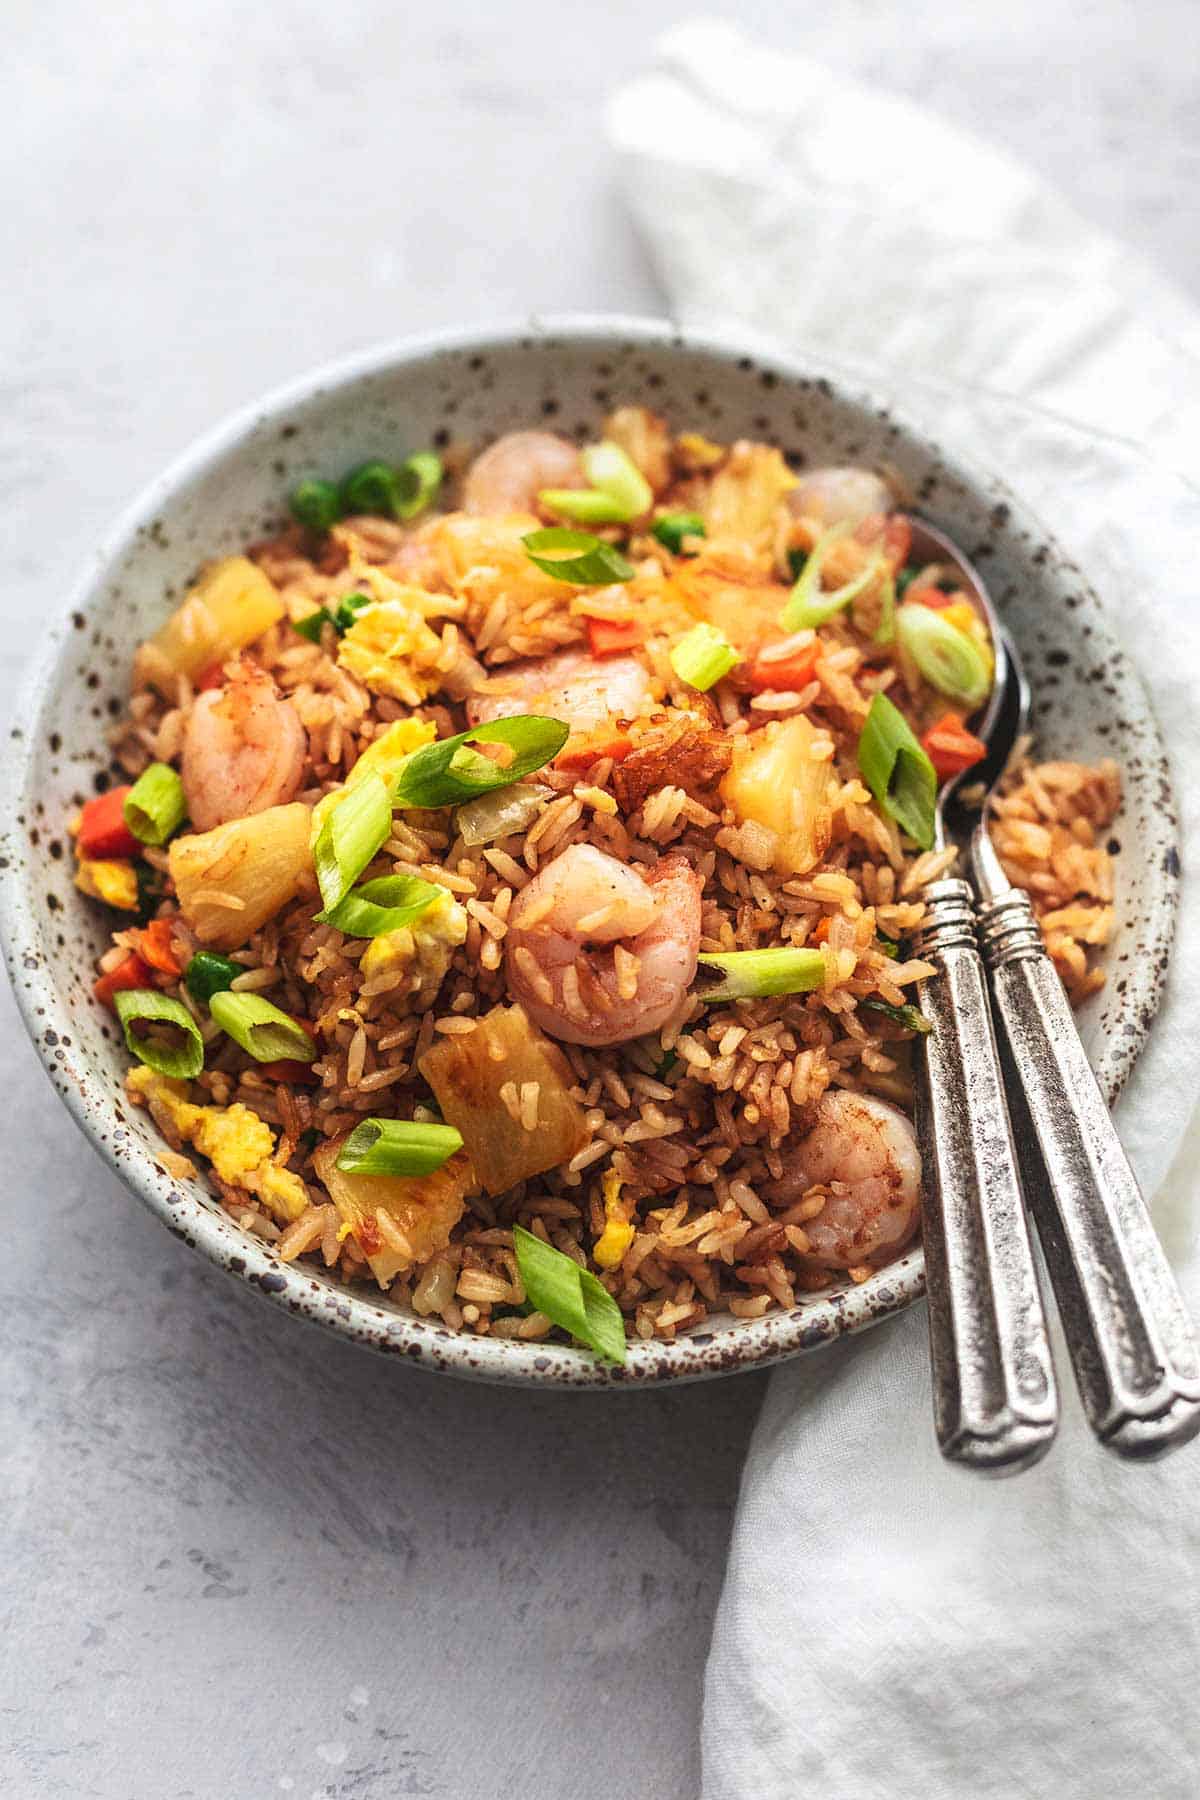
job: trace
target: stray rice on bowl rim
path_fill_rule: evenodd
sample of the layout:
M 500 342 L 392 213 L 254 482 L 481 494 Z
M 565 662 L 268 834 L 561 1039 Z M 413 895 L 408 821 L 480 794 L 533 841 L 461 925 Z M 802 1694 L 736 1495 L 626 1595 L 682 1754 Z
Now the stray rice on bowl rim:
M 994 662 L 985 624 L 948 569 L 912 566 L 909 523 L 892 484 L 865 468 L 794 471 L 773 445 L 716 443 L 624 406 L 585 449 L 540 429 L 510 433 L 473 458 L 424 452 L 299 485 L 285 533 L 204 568 L 183 603 L 136 655 L 131 704 L 112 745 L 125 779 L 87 803 L 74 825 L 78 886 L 116 915 L 94 992 L 120 1019 L 131 1056 L 128 1097 L 153 1115 L 179 1180 L 204 1164 L 229 1215 L 290 1260 L 307 1256 L 457 1330 L 529 1341 L 563 1332 L 618 1363 L 629 1338 L 670 1340 L 716 1311 L 753 1319 L 831 1284 L 861 1280 L 910 1244 L 919 1224 L 920 1161 L 910 1114 L 915 985 L 930 969 L 907 949 L 923 914 L 922 890 L 954 857 L 932 849 L 936 787 L 983 756 L 970 724 L 989 694 Z M 995 840 L 1010 877 L 1030 892 L 1055 963 L 1074 1000 L 1101 984 L 1090 956 L 1112 933 L 1112 866 L 1103 835 L 1120 801 L 1117 769 L 1058 762 L 1015 769 L 996 804 Z

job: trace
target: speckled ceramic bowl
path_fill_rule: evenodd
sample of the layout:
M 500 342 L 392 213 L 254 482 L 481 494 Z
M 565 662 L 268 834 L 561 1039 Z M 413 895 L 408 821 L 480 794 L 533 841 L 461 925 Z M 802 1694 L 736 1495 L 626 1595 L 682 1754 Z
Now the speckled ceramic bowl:
M 673 1344 L 634 1344 L 624 1370 L 612 1371 L 572 1348 L 460 1336 L 394 1308 L 384 1297 L 340 1287 L 309 1265 L 286 1265 L 230 1222 L 202 1182 L 182 1186 L 163 1170 L 154 1126 L 122 1098 L 127 1059 L 111 1016 L 90 999 L 94 960 L 105 944 L 105 918 L 73 889 L 65 823 L 102 776 L 104 728 L 124 706 L 133 647 L 161 621 L 203 559 L 235 550 L 279 521 L 287 488 L 297 477 L 456 438 L 482 439 L 539 420 L 585 439 L 614 402 L 643 401 L 722 440 L 745 434 L 780 443 L 797 462 L 886 461 L 898 468 L 925 509 L 979 562 L 1030 666 L 1043 751 L 1076 757 L 1116 754 L 1126 777 L 1126 806 L 1119 822 L 1119 924 L 1108 987 L 1081 1019 L 1085 1040 L 1105 1091 L 1115 1095 L 1135 1059 L 1155 1010 L 1172 934 L 1177 864 L 1174 813 L 1163 746 L 1141 686 L 1117 647 L 1100 604 L 1080 574 L 999 482 L 967 469 L 868 397 L 809 370 L 646 321 L 602 317 L 390 345 L 309 377 L 249 408 L 197 445 L 136 502 L 81 583 L 64 620 L 52 628 L 13 729 L 2 859 L 6 948 L 11 978 L 32 1039 L 66 1107 L 100 1153 L 175 1235 L 284 1308 L 370 1347 L 465 1377 L 533 1384 L 624 1386 L 701 1378 L 774 1362 L 865 1327 L 911 1304 L 923 1291 L 923 1254 L 918 1247 L 861 1285 L 810 1297 L 792 1311 L 749 1322 L 724 1317 Z

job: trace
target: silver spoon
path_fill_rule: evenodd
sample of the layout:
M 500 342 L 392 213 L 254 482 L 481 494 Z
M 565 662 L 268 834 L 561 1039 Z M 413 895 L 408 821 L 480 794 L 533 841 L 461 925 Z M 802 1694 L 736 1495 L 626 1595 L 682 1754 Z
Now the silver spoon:
M 1082 1403 L 1092 1429 L 1107 1447 L 1125 1458 L 1154 1459 L 1189 1441 L 1200 1429 L 1200 1344 L 1082 1046 L 1067 997 L 1043 944 L 1027 895 L 1009 883 L 988 834 L 986 809 L 973 834 L 971 860 L 980 900 L 980 932 L 1007 1051 L 1009 1083 L 1026 1185 L 1054 1289 Z M 998 727 L 1000 737 L 1023 736 L 1029 713 L 1029 688 L 1015 648 L 1008 642 L 1007 724 Z
M 999 1057 L 991 1021 L 986 975 L 977 944 L 972 890 L 964 880 L 945 877 L 923 891 L 928 913 L 913 947 L 936 971 L 919 986 L 918 1003 L 930 1027 L 917 1058 L 917 1126 L 923 1161 L 922 1219 L 926 1266 L 935 1430 L 944 1457 L 983 1474 L 1003 1475 L 1031 1466 L 1048 1450 L 1057 1429 L 1058 1396 Z M 932 526 L 913 518 L 913 561 L 949 563 L 986 621 L 996 654 L 995 681 L 977 733 L 990 746 L 987 762 L 970 773 L 990 786 L 1003 771 L 1017 733 L 1007 713 L 1008 671 L 1000 627 L 983 583 L 958 550 Z M 964 782 L 960 776 L 942 785 L 935 812 L 935 848 L 968 838 L 972 822 L 956 804 Z

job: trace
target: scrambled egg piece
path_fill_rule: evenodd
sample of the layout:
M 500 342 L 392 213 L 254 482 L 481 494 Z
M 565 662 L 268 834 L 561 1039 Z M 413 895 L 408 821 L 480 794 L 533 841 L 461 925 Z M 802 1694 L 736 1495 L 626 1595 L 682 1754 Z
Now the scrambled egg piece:
M 120 910 L 137 911 L 139 903 L 136 873 L 132 862 L 119 859 L 91 859 L 80 857 L 74 883 L 85 894 Z
M 188 1083 L 161 1075 L 141 1064 L 128 1072 L 125 1085 L 131 1096 L 145 1103 L 162 1130 L 171 1131 L 210 1160 L 218 1177 L 228 1185 L 238 1187 L 255 1197 L 283 1224 L 298 1218 L 310 1203 L 302 1178 L 270 1161 L 276 1142 L 270 1126 L 241 1102 L 225 1107 L 195 1105 L 188 1100 Z
M 620 1178 L 610 1169 L 602 1179 L 605 1208 L 605 1227 L 593 1246 L 593 1259 L 599 1267 L 611 1271 L 619 1268 L 636 1234 L 635 1226 L 625 1215 L 625 1210 L 620 1198 Z
M 377 565 L 370 564 L 351 548 L 350 572 L 357 587 L 368 592 L 375 602 L 362 610 L 339 642 L 338 663 L 373 691 L 415 706 L 441 685 L 442 637 L 426 622 L 431 616 L 462 612 L 462 606 L 449 596 L 432 594 L 423 588 L 398 582 Z
M 430 722 L 410 718 L 394 722 L 362 754 L 349 773 L 344 784 L 323 797 L 313 810 L 311 840 L 314 844 L 327 814 L 347 790 L 356 786 L 370 774 L 378 774 L 391 789 L 401 763 L 407 756 L 436 739 L 436 727 Z
M 407 977 L 409 993 L 431 1001 L 448 970 L 454 949 L 465 941 L 468 925 L 467 910 L 444 891 L 411 925 L 376 937 L 370 943 L 359 964 L 362 973 L 369 980 L 386 971 L 399 970 Z

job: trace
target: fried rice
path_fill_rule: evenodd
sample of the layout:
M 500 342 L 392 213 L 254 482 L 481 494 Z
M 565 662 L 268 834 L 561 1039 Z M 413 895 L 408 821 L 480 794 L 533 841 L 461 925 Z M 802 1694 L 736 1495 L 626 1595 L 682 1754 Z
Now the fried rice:
M 243 937 L 238 912 L 258 908 L 255 887 L 179 881 L 189 831 L 169 845 L 85 856 L 79 839 L 80 885 L 126 910 L 101 961 L 98 991 L 109 1004 L 130 974 L 186 1006 L 204 1041 L 204 1069 L 189 1083 L 130 1069 L 130 1099 L 148 1107 L 164 1137 L 163 1164 L 180 1180 L 202 1171 L 241 1228 L 454 1329 L 531 1341 L 559 1329 L 530 1305 L 513 1241 L 521 1226 L 588 1269 L 617 1303 L 629 1336 L 669 1341 L 715 1312 L 753 1319 L 834 1283 L 860 1280 L 902 1247 L 915 1229 L 915 1209 L 901 1236 L 821 1257 L 813 1250 L 822 1215 L 851 1189 L 835 1175 L 817 1183 L 793 1180 L 798 1151 L 827 1093 L 861 1094 L 909 1116 L 916 986 L 930 968 L 905 949 L 924 914 L 922 892 L 954 851 L 921 850 L 865 783 L 857 756 L 874 695 L 886 692 L 919 734 L 936 725 L 948 707 L 881 625 L 883 589 L 903 577 L 931 606 L 956 602 L 938 576 L 907 568 L 900 499 L 867 473 L 885 503 L 838 513 L 841 490 L 794 471 L 771 445 L 718 445 L 625 407 L 602 429 L 648 484 L 653 506 L 631 522 L 588 526 L 633 566 L 627 580 L 573 584 L 541 570 L 526 553 L 524 536 L 564 516 L 538 497 L 544 488 L 582 488 L 573 446 L 554 439 L 567 479 L 536 481 L 537 447 L 517 500 L 497 481 L 497 446 L 474 462 L 447 452 L 441 509 L 410 521 L 351 511 L 324 529 L 295 524 L 245 553 L 276 614 L 249 642 L 215 628 L 203 581 L 168 629 L 140 648 L 127 715 L 111 740 L 120 783 L 154 764 L 181 765 L 193 821 L 210 799 L 187 752 L 207 697 L 265 677 L 300 726 L 301 768 L 278 812 L 339 796 L 363 755 L 401 723 L 424 727 L 409 749 L 514 708 L 505 690 L 514 673 L 523 693 L 531 671 L 574 657 L 601 692 L 631 658 L 650 697 L 573 725 L 564 750 L 521 784 L 523 818 L 500 836 L 467 832 L 455 806 L 395 810 L 386 840 L 361 876 L 409 876 L 436 885 L 455 924 L 438 938 L 416 922 L 394 942 L 352 935 L 315 916 L 321 908 L 310 850 L 286 897 Z M 698 891 L 702 955 L 767 949 L 819 949 L 823 975 L 806 991 L 709 1003 L 688 977 L 666 1023 L 610 1042 L 575 1042 L 568 1025 L 600 1002 L 589 983 L 587 929 L 578 960 L 552 980 L 523 895 L 560 857 L 584 845 L 639 878 L 681 866 Z M 1009 774 L 996 803 L 995 840 L 1010 879 L 1030 892 L 1056 967 L 1075 1001 L 1104 980 L 1095 956 L 1113 932 L 1113 867 L 1106 833 L 1121 800 L 1116 766 L 1027 758 Z M 442 1097 L 429 1073 L 485 1042 L 496 1072 L 471 1147 L 423 1182 L 338 1178 L 332 1152 L 364 1118 L 436 1119 Z M 233 992 L 260 995 L 303 1023 L 318 1049 L 312 1062 L 259 1062 L 217 1026 L 182 978 L 215 941 L 228 948 Z M 730 781 L 746 748 L 806 720 L 788 739 L 820 766 L 820 803 L 800 827 L 782 812 L 774 825 Z M 788 635 L 777 623 L 797 568 L 824 539 L 828 584 L 872 579 L 817 628 Z M 734 669 L 700 692 L 679 677 L 671 651 L 700 619 L 729 644 Z M 614 1004 L 637 1011 L 640 957 L 620 941 L 613 950 Z M 682 514 L 704 522 L 692 533 L 658 533 L 656 523 Z M 366 603 L 343 630 L 335 611 L 349 593 Z M 572 1152 L 538 1167 L 548 1137 Z M 479 500 L 492 487 L 507 504 L 490 512 Z M 109 870 L 130 864 L 138 877 L 132 906 L 130 880 Z M 546 1120 L 570 1114 L 566 1140 Z

